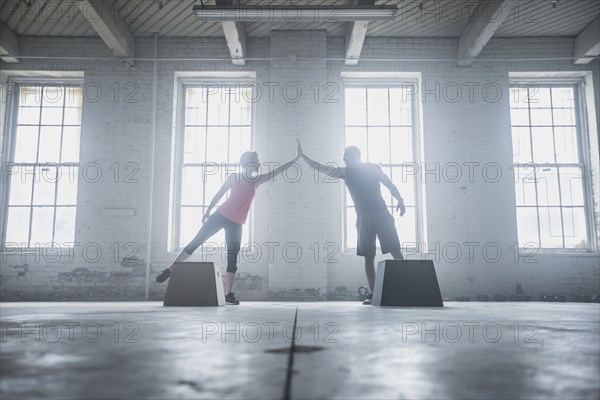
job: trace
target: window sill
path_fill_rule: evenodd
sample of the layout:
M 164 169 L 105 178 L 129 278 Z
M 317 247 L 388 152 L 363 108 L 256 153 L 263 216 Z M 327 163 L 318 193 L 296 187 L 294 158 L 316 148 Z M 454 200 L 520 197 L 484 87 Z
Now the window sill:
M 600 252 L 597 252 L 585 250 L 578 251 L 568 250 L 559 250 L 543 249 L 536 252 L 531 252 L 523 251 L 521 248 L 518 254 L 524 257 L 529 256 L 543 255 L 544 256 L 548 255 L 557 256 L 583 256 L 596 257 L 600 256 Z M 356 248 L 348 248 L 343 250 L 343 254 L 354 255 L 356 254 Z M 437 253 L 431 251 L 429 252 L 413 254 L 418 256 L 423 255 L 433 255 Z M 377 255 L 382 255 L 379 248 L 376 250 L 378 251 Z
M 535 256 L 539 255 L 546 256 L 546 255 L 551 256 L 586 256 L 595 257 L 600 256 L 600 252 L 589 251 L 585 250 L 580 251 L 564 250 L 557 250 L 543 249 L 536 252 L 519 251 L 519 254 L 525 256 Z

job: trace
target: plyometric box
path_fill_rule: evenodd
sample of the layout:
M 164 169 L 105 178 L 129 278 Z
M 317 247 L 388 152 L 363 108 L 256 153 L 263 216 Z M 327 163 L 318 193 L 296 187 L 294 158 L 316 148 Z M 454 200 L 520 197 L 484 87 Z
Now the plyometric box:
M 211 262 L 179 262 L 174 264 L 168 283 L 164 301 L 164 306 L 220 306 L 225 305 L 225 300 L 223 283 L 219 269 Z
M 386 260 L 379 262 L 376 277 L 372 301 L 372 305 L 385 306 L 426 307 L 444 307 L 434 266 L 433 261 L 429 260 Z

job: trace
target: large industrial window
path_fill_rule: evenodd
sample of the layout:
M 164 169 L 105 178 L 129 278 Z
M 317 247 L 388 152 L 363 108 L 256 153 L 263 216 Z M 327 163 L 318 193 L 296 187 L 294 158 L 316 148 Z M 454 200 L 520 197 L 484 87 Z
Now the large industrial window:
M 398 233 L 403 246 L 418 246 L 422 244 L 420 221 L 419 187 L 417 157 L 417 126 L 415 108 L 415 87 L 411 84 L 403 84 L 396 87 L 357 86 L 347 85 L 345 89 L 345 146 L 356 145 L 361 151 L 363 161 L 378 164 L 396 185 L 405 201 L 406 213 L 402 218 L 396 210 L 397 203 L 386 188 L 382 186 L 382 194 L 390 211 L 394 216 Z M 344 228 L 345 248 L 356 248 L 356 214 L 350 194 L 347 190 L 344 197 L 345 207 L 345 223 Z
M 29 248 L 37 248 L 47 246 L 71 247 L 74 240 L 77 195 L 82 107 L 82 90 L 80 86 L 48 84 L 44 85 L 34 84 L 16 84 L 14 97 L 12 123 L 8 131 L 10 136 L 7 141 L 8 163 L 3 177 L 7 188 L 3 243 Z
M 179 160 L 179 184 L 177 192 L 178 205 L 176 209 L 178 227 L 175 231 L 175 243 L 183 247 L 194 237 L 202 224 L 201 220 L 213 197 L 218 191 L 228 175 L 238 171 L 240 155 L 245 151 L 251 150 L 252 140 L 252 86 L 238 84 L 230 85 L 211 83 L 206 84 L 183 86 L 182 97 L 183 107 L 181 141 Z M 224 232 L 221 231 L 209 240 L 213 245 L 224 246 Z M 250 229 L 243 229 L 242 246 L 249 242 Z M 225 196 L 214 210 L 224 201 Z
M 515 172 L 518 237 L 519 246 L 543 249 L 589 249 L 589 228 L 588 171 L 584 156 L 578 85 L 556 85 L 522 84 L 514 83 L 510 90 L 513 150 L 513 156 Z

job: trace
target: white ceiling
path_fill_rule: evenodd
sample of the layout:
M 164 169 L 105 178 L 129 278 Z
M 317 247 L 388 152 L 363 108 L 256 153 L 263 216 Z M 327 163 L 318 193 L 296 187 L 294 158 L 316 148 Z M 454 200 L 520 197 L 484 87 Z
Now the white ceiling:
M 557 7 L 553 9 L 552 0 L 521 0 L 496 33 L 494 37 L 537 36 L 577 36 L 600 12 L 600 0 L 560 0 Z M 197 0 L 101 0 L 112 2 L 115 10 L 134 36 L 152 36 L 156 31 L 161 36 L 224 36 L 220 22 L 201 22 L 192 13 L 192 6 L 201 2 Z M 478 0 L 424 0 L 424 7 L 428 13 L 423 16 L 419 8 L 420 0 L 385 0 L 375 4 L 400 5 L 400 12 L 395 21 L 370 22 L 367 36 L 438 37 L 458 37 L 468 22 L 468 9 Z M 0 19 L 19 35 L 50 36 L 97 36 L 96 32 L 83 16 L 73 0 L 0 0 Z M 345 36 L 347 26 L 343 23 L 289 23 L 245 23 L 246 35 L 252 37 L 265 37 L 274 29 L 326 29 L 331 36 Z M 282 4 L 309 5 L 334 5 L 351 4 L 351 1 L 309 0 L 292 1 L 278 0 L 259 1 L 253 0 L 242 1 L 243 5 L 259 4 L 264 5 Z M 203 4 L 214 4 L 214 1 L 205 0 Z

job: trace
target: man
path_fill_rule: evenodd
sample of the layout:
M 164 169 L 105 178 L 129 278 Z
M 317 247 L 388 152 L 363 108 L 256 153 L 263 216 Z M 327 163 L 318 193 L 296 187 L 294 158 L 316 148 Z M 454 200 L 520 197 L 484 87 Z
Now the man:
M 403 259 L 401 248 L 393 217 L 390 213 L 381 195 L 380 183 L 384 184 L 398 202 L 397 209 L 402 217 L 406 210 L 403 200 L 398 189 L 378 164 L 362 163 L 360 150 L 355 146 L 350 146 L 345 149 L 344 156 L 345 167 L 337 167 L 325 166 L 311 159 L 303 153 L 299 142 L 299 153 L 308 165 L 322 173 L 335 178 L 340 178 L 344 180 L 353 200 L 357 215 L 357 255 L 364 257 L 366 275 L 370 291 L 367 298 L 362 304 L 371 305 L 375 276 L 374 260 L 376 252 L 376 237 L 378 238 L 383 254 L 391 253 L 394 259 Z

